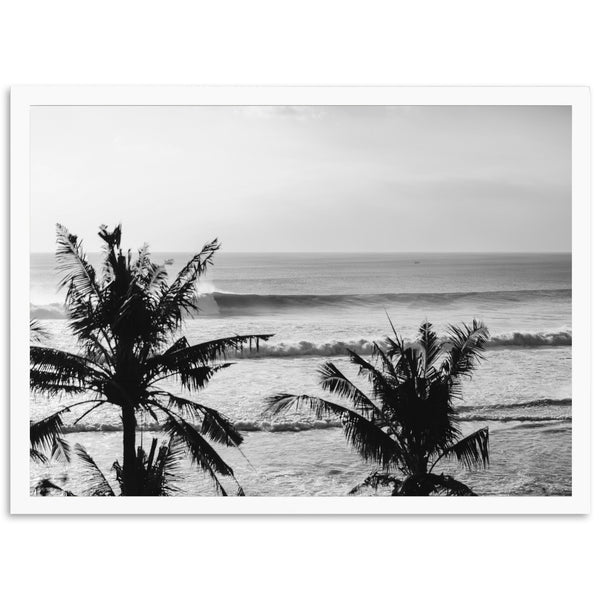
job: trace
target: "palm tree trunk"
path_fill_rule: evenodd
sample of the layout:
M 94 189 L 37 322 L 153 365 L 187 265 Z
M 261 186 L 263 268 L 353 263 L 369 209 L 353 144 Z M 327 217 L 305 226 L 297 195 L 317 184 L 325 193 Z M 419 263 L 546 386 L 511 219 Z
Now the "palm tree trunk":
M 122 409 L 123 435 L 123 451 L 122 494 L 126 496 L 135 496 L 140 495 L 139 490 L 136 460 L 136 422 L 135 411 L 132 407 L 125 405 Z

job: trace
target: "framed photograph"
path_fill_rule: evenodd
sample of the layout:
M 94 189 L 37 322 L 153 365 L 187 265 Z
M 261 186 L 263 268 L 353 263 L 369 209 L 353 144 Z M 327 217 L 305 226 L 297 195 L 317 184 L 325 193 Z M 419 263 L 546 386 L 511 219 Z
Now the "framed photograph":
M 11 512 L 47 514 L 209 514 L 586 513 L 590 502 L 590 112 L 588 88 L 208 87 L 18 86 L 11 94 Z

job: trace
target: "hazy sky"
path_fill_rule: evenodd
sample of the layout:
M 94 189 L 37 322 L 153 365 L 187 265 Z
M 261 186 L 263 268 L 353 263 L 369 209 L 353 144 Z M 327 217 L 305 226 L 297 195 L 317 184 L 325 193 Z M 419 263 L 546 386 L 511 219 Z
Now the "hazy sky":
M 571 251 L 571 107 L 418 107 L 34 107 L 31 114 L 31 218 L 33 251 L 54 251 L 54 224 L 59 221 L 83 238 L 88 251 L 99 250 L 98 225 L 123 223 L 126 246 L 137 247 L 146 240 L 154 250 L 194 251 L 216 236 L 228 251 Z

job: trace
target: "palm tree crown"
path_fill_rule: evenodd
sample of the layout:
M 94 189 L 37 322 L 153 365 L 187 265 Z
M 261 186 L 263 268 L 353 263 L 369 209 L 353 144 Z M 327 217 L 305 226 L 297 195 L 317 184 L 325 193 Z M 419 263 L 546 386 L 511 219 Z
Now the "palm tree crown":
M 91 392 L 91 399 L 80 400 L 31 425 L 31 445 L 33 458 L 39 458 L 47 451 L 68 457 L 69 449 L 62 436 L 63 416 L 75 406 L 86 405 L 87 410 L 78 420 L 103 405 L 113 405 L 120 411 L 123 425 L 123 462 L 119 474 L 123 495 L 140 495 L 144 493 L 144 466 L 136 449 L 137 418 L 144 414 L 161 423 L 168 436 L 184 446 L 195 462 L 211 477 L 219 493 L 226 494 L 219 476 L 234 477 L 233 471 L 212 447 L 210 441 L 238 447 L 243 438 L 228 419 L 217 411 L 195 401 L 177 396 L 161 388 L 160 381 L 174 379 L 190 392 L 201 390 L 216 372 L 232 365 L 224 361 L 229 353 L 250 344 L 268 339 L 270 335 L 241 335 L 192 344 L 179 332 L 184 318 L 196 311 L 196 283 L 206 271 L 219 247 L 217 240 L 205 245 L 183 268 L 172 282 L 168 281 L 166 265 L 153 263 L 146 245 L 135 255 L 121 249 L 121 226 L 111 230 L 102 225 L 99 235 L 103 241 L 102 272 L 99 276 L 87 259 L 78 238 L 57 224 L 57 264 L 62 277 L 60 285 L 66 292 L 65 304 L 70 327 L 82 351 L 74 353 L 34 344 L 30 351 L 30 380 L 32 393 L 72 396 Z
M 336 416 L 340 418 L 346 437 L 365 460 L 376 464 L 379 468 L 350 492 L 355 493 L 365 487 L 392 487 L 392 495 L 475 495 L 472 489 L 449 476 L 432 472 L 442 458 L 455 458 L 468 469 L 488 465 L 488 429 L 483 427 L 461 440 L 454 403 L 461 395 L 461 379 L 470 376 L 481 359 L 485 344 L 490 335 L 483 324 L 474 320 L 472 325 L 451 326 L 445 339 L 439 338 L 428 321 L 422 324 L 416 342 L 408 344 L 393 330 L 393 336 L 387 338 L 384 344 L 373 343 L 373 360 L 369 361 L 348 349 L 350 361 L 358 367 L 358 375 L 366 379 L 370 389 L 368 393 L 362 391 L 331 362 L 325 363 L 319 370 L 321 387 L 349 402 L 352 408 L 313 396 L 281 394 L 269 398 L 267 412 L 274 415 L 308 405 L 318 418 Z

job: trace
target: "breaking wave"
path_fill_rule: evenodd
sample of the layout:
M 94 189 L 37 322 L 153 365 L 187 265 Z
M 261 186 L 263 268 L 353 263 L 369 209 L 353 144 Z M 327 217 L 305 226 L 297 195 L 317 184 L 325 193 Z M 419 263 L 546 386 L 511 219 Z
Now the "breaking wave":
M 558 406 L 572 406 L 572 398 L 556 399 L 543 398 L 519 403 L 500 403 L 484 405 L 463 405 L 458 407 L 460 412 L 464 411 L 479 410 L 483 409 L 488 410 L 518 409 L 539 407 Z
M 485 422 L 487 421 L 502 422 L 571 422 L 572 418 L 569 416 L 538 416 L 518 415 L 514 416 L 508 415 L 470 415 L 462 417 L 460 415 L 457 420 L 462 421 L 478 421 Z
M 384 307 L 397 304 L 420 307 L 442 306 L 474 301 L 480 305 L 514 303 L 534 300 L 570 298 L 571 289 L 550 289 L 548 290 L 530 290 L 471 292 L 350 294 L 265 294 L 240 294 L 217 291 L 201 294 L 197 299 L 198 317 L 238 316 L 268 314 L 293 311 L 303 311 L 322 308 L 348 308 L 366 306 L 377 306 Z M 31 305 L 31 317 L 39 319 L 59 319 L 65 316 L 62 304 L 54 303 L 45 305 Z
M 363 338 L 356 340 L 340 340 L 328 342 L 316 343 L 305 340 L 295 343 L 266 344 L 262 345 L 259 352 L 241 354 L 239 358 L 277 358 L 311 356 L 320 356 L 329 357 L 345 355 L 349 350 L 363 355 L 373 353 L 373 342 Z M 486 346 L 490 349 L 500 349 L 510 347 L 534 348 L 543 347 L 563 347 L 572 345 L 572 335 L 570 331 L 561 331 L 557 332 L 543 332 L 539 333 L 517 332 L 493 336 Z
M 264 343 L 260 345 L 260 350 L 245 350 L 231 356 L 237 359 L 256 359 L 277 358 L 310 357 L 315 356 L 328 357 L 345 356 L 349 350 L 361 355 L 370 355 L 373 351 L 373 341 L 363 338 L 351 340 L 337 340 L 322 342 L 313 342 L 306 340 L 294 342 L 274 344 Z M 492 336 L 486 347 L 490 350 L 512 348 L 572 347 L 572 334 L 571 330 L 532 333 L 528 332 L 514 332 Z M 384 344 L 384 340 L 375 340 L 379 345 Z M 32 312 L 33 318 L 43 318 L 35 317 L 36 313 Z
M 422 306 L 426 307 L 431 306 L 448 305 L 468 301 L 482 303 L 499 303 L 528 301 L 535 299 L 571 298 L 571 289 L 552 289 L 550 290 L 531 290 L 472 292 L 412 293 L 356 294 L 288 294 L 276 295 L 240 294 L 217 292 L 201 295 L 198 300 L 198 310 L 206 316 L 225 315 L 248 315 L 288 311 L 303 311 L 313 309 L 333 307 L 338 308 L 368 306 L 386 306 L 396 304 Z

